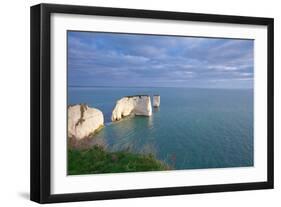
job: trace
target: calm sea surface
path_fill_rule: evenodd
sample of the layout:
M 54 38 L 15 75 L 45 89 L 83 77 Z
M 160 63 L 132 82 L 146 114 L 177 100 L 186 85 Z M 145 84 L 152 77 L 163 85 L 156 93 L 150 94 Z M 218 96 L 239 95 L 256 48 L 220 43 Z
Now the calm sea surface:
M 127 150 L 138 153 L 152 153 L 159 159 L 164 161 L 175 169 L 189 169 L 210 168 L 233 167 L 253 166 L 253 90 L 207 89 L 167 88 L 129 88 L 85 87 L 68 87 L 68 104 L 72 104 L 85 103 L 92 107 L 100 109 L 104 113 L 106 126 L 97 134 L 92 139 L 103 143 L 112 151 Z M 119 122 L 111 123 L 110 117 L 116 101 L 124 96 L 137 94 L 160 94 L 161 98 L 161 104 L 158 110 L 154 109 L 152 117 L 145 117 L 139 116 L 126 118 Z

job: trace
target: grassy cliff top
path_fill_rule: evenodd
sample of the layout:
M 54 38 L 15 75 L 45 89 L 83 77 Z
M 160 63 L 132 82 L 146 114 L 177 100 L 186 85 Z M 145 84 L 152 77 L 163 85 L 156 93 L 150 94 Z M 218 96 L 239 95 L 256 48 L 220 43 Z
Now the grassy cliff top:
M 84 150 L 72 149 L 68 149 L 68 174 L 71 175 L 89 174 L 104 173 L 111 173 L 130 172 L 153 171 L 167 170 L 171 169 L 168 165 L 163 162 L 156 159 L 151 154 L 147 155 L 140 154 L 136 154 L 124 151 L 118 152 L 106 152 L 103 148 L 95 146 L 94 148 Z

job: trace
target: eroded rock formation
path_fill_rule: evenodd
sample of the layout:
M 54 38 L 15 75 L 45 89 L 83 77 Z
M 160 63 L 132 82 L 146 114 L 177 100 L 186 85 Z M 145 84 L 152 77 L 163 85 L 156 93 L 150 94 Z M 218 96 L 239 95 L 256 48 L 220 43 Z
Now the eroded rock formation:
M 113 121 L 117 121 L 121 119 L 123 117 L 127 116 L 131 114 L 136 115 L 151 116 L 152 114 L 152 110 L 150 96 L 146 95 L 137 95 L 133 96 L 130 96 L 124 97 L 117 101 L 112 113 L 111 120 Z
M 95 108 L 91 108 L 88 106 L 84 104 L 76 104 L 78 105 L 69 106 L 68 109 L 68 137 L 73 137 L 79 140 L 89 136 L 90 134 L 94 133 L 104 125 L 104 118 L 103 113 L 99 110 Z
M 153 107 L 160 107 L 160 95 L 154 95 L 153 98 Z

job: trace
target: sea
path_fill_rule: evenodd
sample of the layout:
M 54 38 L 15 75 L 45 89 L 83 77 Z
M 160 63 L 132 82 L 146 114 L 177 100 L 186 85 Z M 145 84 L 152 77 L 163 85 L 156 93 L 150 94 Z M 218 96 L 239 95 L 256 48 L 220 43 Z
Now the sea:
M 105 121 L 105 127 L 91 138 L 90 146 L 101 142 L 109 151 L 118 151 L 125 150 L 136 153 L 152 154 L 158 159 L 166 163 L 176 170 L 189 169 L 223 168 L 234 167 L 248 167 L 254 165 L 253 112 L 253 89 L 206 89 L 194 88 L 138 87 L 134 88 L 116 87 L 86 87 L 68 86 L 68 104 L 75 104 L 84 103 L 92 107 L 97 108 L 103 112 Z M 153 112 L 151 117 L 139 116 L 131 116 L 117 122 L 111 122 L 111 114 L 117 100 L 125 96 L 137 95 L 140 94 L 146 94 L 152 96 L 155 94 L 159 94 L 161 98 L 160 108 L 153 108 Z

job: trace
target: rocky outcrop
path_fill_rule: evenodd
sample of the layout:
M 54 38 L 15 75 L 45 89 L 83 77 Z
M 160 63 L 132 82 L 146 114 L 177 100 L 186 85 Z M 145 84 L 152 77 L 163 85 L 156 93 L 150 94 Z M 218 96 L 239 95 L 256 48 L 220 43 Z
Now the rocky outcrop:
M 153 98 L 153 107 L 160 107 L 160 95 L 154 95 Z
M 79 140 L 89 136 L 90 134 L 94 133 L 104 125 L 104 120 L 103 113 L 99 110 L 95 108 L 91 108 L 84 104 L 76 104 L 78 105 L 69 106 L 68 109 L 68 137 L 73 137 Z
M 123 117 L 127 116 L 131 114 L 136 115 L 151 116 L 152 114 L 152 110 L 150 96 L 146 95 L 138 95 L 134 96 L 130 96 L 124 97 L 117 101 L 112 113 L 111 120 L 113 121 L 117 121 L 121 119 Z

